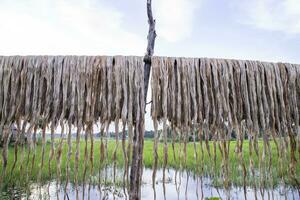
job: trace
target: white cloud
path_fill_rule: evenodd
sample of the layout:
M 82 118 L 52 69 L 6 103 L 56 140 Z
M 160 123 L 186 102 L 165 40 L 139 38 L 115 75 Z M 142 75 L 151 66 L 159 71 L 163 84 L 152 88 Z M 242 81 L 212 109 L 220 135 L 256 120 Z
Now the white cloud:
M 130 54 L 143 55 L 145 50 L 146 44 L 145 39 L 125 29 L 123 25 L 122 13 L 110 7 L 103 5 L 99 1 L 87 0 L 76 1 L 66 0 L 29 0 L 24 3 L 20 0 L 11 0 L 0 2 L 0 25 L 1 29 L 0 36 L 0 55 L 19 54 L 83 54 L 87 55 L 112 54 Z
M 300 0 L 250 0 L 252 1 L 246 0 L 236 0 L 235 3 L 240 11 L 239 13 L 241 18 L 239 18 L 240 22 L 251 25 L 257 28 L 262 29 L 273 31 L 279 31 L 288 34 L 300 34 Z
M 154 6 L 154 12 L 157 19 L 157 30 L 159 30 L 159 38 L 160 36 L 164 39 L 170 42 L 176 42 L 189 37 L 192 31 L 193 27 L 193 21 L 195 14 L 196 9 L 199 5 L 200 0 L 159 0 L 153 2 Z

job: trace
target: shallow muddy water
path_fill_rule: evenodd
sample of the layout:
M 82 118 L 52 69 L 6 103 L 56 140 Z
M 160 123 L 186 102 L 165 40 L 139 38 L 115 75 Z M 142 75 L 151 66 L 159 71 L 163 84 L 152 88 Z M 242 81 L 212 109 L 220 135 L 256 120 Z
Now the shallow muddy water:
M 165 180 L 163 183 L 163 171 L 158 169 L 156 178 L 155 191 L 152 186 L 152 170 L 148 169 L 145 169 L 143 174 L 142 199 L 173 200 L 179 199 L 194 200 L 202 199 L 204 200 L 212 198 L 217 199 L 270 199 L 279 200 L 283 199 L 292 200 L 300 200 L 300 195 L 298 190 L 294 188 L 290 188 L 281 186 L 274 189 L 266 189 L 262 191 L 258 189 L 251 188 L 247 188 L 245 192 L 243 188 L 235 187 L 231 187 L 229 191 L 222 188 L 213 187 L 209 178 L 194 177 L 189 172 L 177 172 L 174 170 L 166 170 L 165 175 Z M 128 194 L 125 188 L 119 187 L 108 186 L 88 185 L 90 184 L 76 186 L 69 183 L 69 185 L 66 193 L 64 189 L 65 184 L 58 184 L 55 180 L 42 185 L 36 183 L 32 183 L 27 190 L 19 187 L 9 188 L 1 194 L 1 199 L 81 199 L 128 199 Z M 109 174 L 107 178 L 111 178 L 111 174 Z

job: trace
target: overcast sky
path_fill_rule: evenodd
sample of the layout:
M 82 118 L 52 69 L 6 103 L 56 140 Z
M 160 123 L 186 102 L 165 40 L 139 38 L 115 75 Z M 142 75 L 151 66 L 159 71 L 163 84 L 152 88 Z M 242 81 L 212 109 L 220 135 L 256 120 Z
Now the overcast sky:
M 294 0 L 166 0 L 152 0 L 154 16 L 157 21 L 157 37 L 154 55 L 168 56 L 205 57 L 251 59 L 267 61 L 283 61 L 295 63 L 300 63 L 300 0 Z M 0 0 L 0 55 L 36 55 L 47 54 L 55 55 L 60 54 L 67 55 L 71 54 L 84 55 L 144 55 L 146 47 L 146 39 L 148 28 L 146 13 L 146 0 L 25 0 Z M 151 121 L 147 117 L 146 129 L 151 128 Z

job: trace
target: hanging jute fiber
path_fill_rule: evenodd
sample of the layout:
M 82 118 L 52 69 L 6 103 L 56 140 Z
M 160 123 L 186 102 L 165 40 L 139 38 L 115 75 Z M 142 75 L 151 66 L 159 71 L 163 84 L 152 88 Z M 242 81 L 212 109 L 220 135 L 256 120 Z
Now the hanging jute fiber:
M 124 168 L 123 182 L 128 182 L 130 161 L 132 149 L 138 145 L 133 142 L 134 131 L 143 132 L 145 128 L 136 125 L 144 120 L 145 93 L 144 88 L 144 63 L 142 57 L 124 56 L 1 56 L 0 60 L 0 133 L 2 141 L 2 174 L 0 183 L 7 179 L 15 170 L 19 170 L 21 176 L 31 177 L 34 165 L 39 164 L 38 179 L 43 179 L 45 166 L 48 170 L 48 177 L 66 177 L 65 188 L 72 176 L 76 185 L 95 174 L 94 170 L 96 163 L 107 168 L 109 158 L 108 141 L 110 126 L 114 126 L 115 138 L 114 147 L 110 153 L 112 161 L 112 183 L 117 184 L 118 149 L 122 150 Z M 239 161 L 237 166 L 243 176 L 244 185 L 249 184 L 247 181 L 259 173 L 260 185 L 273 176 L 273 164 L 275 159 L 280 171 L 285 171 L 284 165 L 289 164 L 287 171 L 278 175 L 284 181 L 286 176 L 299 185 L 299 179 L 296 174 L 300 152 L 300 66 L 294 64 L 200 58 L 182 58 L 152 57 L 152 109 L 151 113 L 155 131 L 153 153 L 153 181 L 155 185 L 156 169 L 159 164 L 159 123 L 162 123 L 163 159 L 164 172 L 172 159 L 179 163 L 181 168 L 186 167 L 188 162 L 188 148 L 190 141 L 193 143 L 195 167 L 196 171 L 221 177 L 225 186 L 229 186 L 232 169 L 230 145 L 234 134 L 236 157 Z M 16 138 L 11 168 L 8 169 L 8 146 L 12 133 L 11 128 L 16 126 Z M 94 132 L 93 127 L 97 124 L 100 129 L 99 149 L 95 149 Z M 62 152 L 66 144 L 67 157 L 64 170 L 62 168 Z M 59 138 L 55 140 L 55 131 L 59 125 L 62 129 Z M 47 154 L 47 131 L 50 131 L 50 150 Z M 36 152 L 38 137 L 41 137 L 41 152 Z M 204 154 L 208 155 L 208 161 L 214 168 L 205 168 L 207 158 Z M 52 171 L 53 163 L 57 163 L 56 171 Z M 273 154 L 271 142 L 275 147 L 276 156 Z M 95 158 L 95 151 L 99 152 L 99 158 Z M 168 155 L 171 147 L 174 156 Z M 80 143 L 84 145 L 82 156 Z M 102 172 L 99 169 L 99 184 Z M 246 147 L 248 151 L 247 157 L 244 152 Z M 41 162 L 36 164 L 38 155 Z M 169 137 L 173 140 L 169 146 Z M 221 172 L 216 172 L 219 167 Z
M 144 105 L 144 63 L 142 57 L 127 56 L 116 56 L 112 57 L 106 56 L 0 56 L 0 134 L 3 142 L 2 155 L 2 171 L 1 182 L 8 179 L 8 171 L 12 174 L 16 167 L 20 167 L 20 173 L 26 173 L 29 177 L 35 162 L 37 133 L 41 133 L 42 148 L 38 179 L 41 179 L 43 166 L 48 166 L 49 177 L 53 176 L 51 168 L 56 159 L 57 167 L 57 177 L 61 177 L 64 172 L 66 174 L 66 188 L 72 172 L 77 185 L 80 166 L 83 166 L 83 182 L 89 172 L 92 176 L 95 162 L 99 162 L 103 166 L 107 159 L 107 139 L 105 143 L 110 124 L 114 123 L 116 145 L 113 151 L 114 173 L 115 177 L 117 164 L 116 153 L 119 147 L 119 139 L 120 123 L 123 128 L 123 134 L 125 134 L 125 127 L 128 127 L 128 143 L 126 147 L 124 140 L 122 147 L 126 169 L 124 179 L 128 177 L 129 158 L 131 150 L 133 134 L 136 124 L 143 117 L 139 113 L 142 108 L 135 105 Z M 7 169 L 8 159 L 8 146 L 11 130 L 13 126 L 17 128 L 17 134 L 12 169 Z M 94 149 L 94 134 L 93 127 L 100 124 L 100 149 Z M 61 169 L 61 158 L 64 144 L 68 145 L 66 164 L 66 169 Z M 50 153 L 46 155 L 46 130 L 50 130 L 51 140 Z M 84 141 L 84 161 L 80 160 L 80 140 L 83 135 Z M 55 131 L 59 125 L 62 129 L 58 140 L 55 139 Z M 94 151 L 100 151 L 100 158 L 95 161 Z M 74 144 L 72 140 L 72 128 L 76 130 Z M 71 169 L 71 160 L 75 160 L 75 167 Z M 15 166 L 19 158 L 22 166 Z M 27 159 L 27 164 L 21 161 Z M 21 156 L 17 157 L 20 150 Z M 21 140 L 24 136 L 27 140 Z M 127 137 L 123 135 L 123 140 Z M 66 143 L 63 142 L 66 137 Z
M 255 61 L 200 58 L 182 58 L 152 57 L 152 109 L 151 113 L 155 130 L 157 136 L 158 122 L 162 123 L 162 134 L 166 135 L 167 129 L 171 128 L 173 143 L 179 139 L 180 143 L 184 143 L 183 152 L 179 151 L 180 162 L 185 164 L 187 159 L 186 144 L 189 136 L 194 137 L 193 142 L 200 142 L 200 150 L 195 143 L 194 148 L 194 158 L 203 170 L 203 159 L 204 149 L 202 143 L 204 141 L 211 162 L 217 165 L 216 151 L 219 150 L 221 155 L 221 173 L 213 172 L 223 178 L 223 184 L 227 187 L 230 183 L 229 179 L 232 168 L 229 158 L 230 152 L 230 143 L 233 133 L 235 133 L 236 146 L 235 150 L 236 156 L 239 160 L 238 164 L 244 177 L 244 185 L 249 177 L 255 177 L 257 173 L 255 167 L 254 157 L 258 158 L 259 174 L 262 181 L 272 176 L 272 168 L 281 166 L 272 166 L 273 160 L 272 150 L 270 144 L 274 142 L 276 149 L 276 156 L 280 165 L 284 162 L 289 163 L 288 171 L 286 175 L 299 185 L 296 175 L 297 162 L 300 148 L 300 131 L 299 126 L 300 104 L 300 65 L 284 63 L 271 63 Z M 246 137 L 249 142 L 249 155 L 245 161 L 243 147 Z M 157 155 L 158 137 L 155 136 L 154 155 Z M 156 170 L 158 156 L 154 156 L 154 170 Z M 168 150 L 166 149 L 163 157 L 168 158 Z M 208 144 L 212 141 L 213 149 Z M 168 148 L 165 141 L 164 147 Z M 174 160 L 178 157 L 174 155 Z

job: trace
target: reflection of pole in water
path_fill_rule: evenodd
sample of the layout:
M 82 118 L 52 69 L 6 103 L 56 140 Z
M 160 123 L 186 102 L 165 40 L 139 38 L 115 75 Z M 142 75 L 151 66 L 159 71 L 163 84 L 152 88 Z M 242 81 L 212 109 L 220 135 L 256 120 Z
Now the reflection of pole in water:
M 188 200 L 188 196 L 187 192 L 189 180 L 189 173 L 187 170 L 186 175 L 186 182 L 185 195 L 185 199 Z
M 199 178 L 200 177 L 196 176 L 196 196 L 197 200 L 199 200 L 198 188 L 199 186 Z
M 219 197 L 220 195 L 221 197 L 220 192 L 218 187 L 215 188 Z M 227 190 L 227 189 L 226 187 L 225 190 L 225 194 Z M 227 196 L 227 195 L 226 194 L 226 196 Z
M 91 187 L 91 183 L 89 183 L 88 192 L 88 200 L 90 200 L 90 193 Z
M 42 199 L 41 184 L 42 183 L 38 183 L 38 184 L 37 188 L 38 186 L 39 195 L 39 199 Z
M 231 199 L 231 195 L 230 192 L 231 192 L 230 188 L 225 188 L 225 195 L 227 200 L 230 200 Z M 219 195 L 220 197 L 220 194 Z
M 50 186 L 51 182 L 50 180 L 47 186 L 47 194 L 50 198 Z
M 165 181 L 163 179 L 163 190 L 164 200 L 166 200 L 166 190 Z
M 177 188 L 177 175 L 178 171 L 176 167 L 175 172 L 175 180 L 174 178 L 175 182 L 175 187 L 177 195 L 177 199 L 179 199 L 179 196 Z
M 263 199 L 264 197 L 264 193 L 265 191 L 263 186 L 261 186 L 260 189 L 261 198 Z
M 60 190 L 60 184 L 58 184 L 58 180 L 55 185 L 57 186 L 55 186 L 56 188 L 56 193 L 55 191 L 56 195 L 57 200 L 61 199 L 59 198 Z
M 164 178 L 163 183 L 163 189 L 164 199 L 166 200 L 166 181 L 169 181 Z M 164 175 L 163 175 L 165 178 L 165 170 L 163 171 Z
M 83 180 L 82 187 L 82 199 L 85 199 L 85 189 L 86 183 L 85 185 L 85 180 Z
M 80 199 L 79 198 L 79 195 L 78 186 L 75 182 L 75 188 L 76 200 Z
M 177 194 L 178 200 L 180 199 L 180 186 L 181 182 L 180 171 L 179 174 L 179 182 L 177 181 L 178 179 L 177 180 L 178 175 L 177 177 L 178 173 L 178 169 L 176 167 L 175 176 L 175 185 Z
M 155 180 L 153 180 L 152 185 L 153 192 L 154 200 L 156 200 L 156 185 Z
M 267 190 L 267 199 L 270 199 L 270 192 L 271 191 Z
M 255 181 L 254 184 L 254 194 L 255 200 L 257 200 L 257 190 L 255 185 Z
M 201 200 L 204 199 L 203 189 L 203 185 L 202 176 L 198 176 L 197 174 L 196 179 L 196 194 L 197 200 L 199 200 L 200 199 L 199 196 L 199 179 L 200 181 L 200 187 L 201 195 Z
M 204 198 L 203 185 L 202 175 L 200 180 L 201 182 L 200 186 L 201 184 L 201 200 L 205 199 Z
M 243 187 L 244 195 L 244 199 L 247 200 L 247 189 L 245 184 Z

